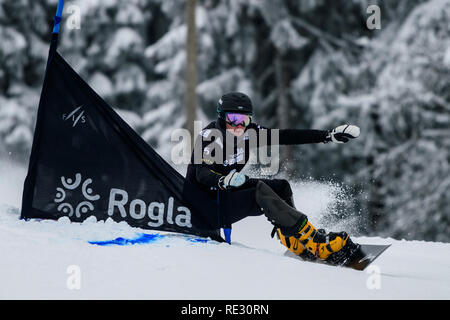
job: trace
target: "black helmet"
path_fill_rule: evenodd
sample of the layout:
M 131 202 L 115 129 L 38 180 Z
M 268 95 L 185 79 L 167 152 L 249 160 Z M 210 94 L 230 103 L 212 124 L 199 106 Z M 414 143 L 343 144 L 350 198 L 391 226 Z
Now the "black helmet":
M 250 99 L 246 94 L 238 92 L 231 92 L 223 95 L 219 100 L 217 106 L 217 112 L 220 119 L 225 119 L 225 113 L 228 112 L 242 113 L 252 115 L 253 113 L 252 103 Z

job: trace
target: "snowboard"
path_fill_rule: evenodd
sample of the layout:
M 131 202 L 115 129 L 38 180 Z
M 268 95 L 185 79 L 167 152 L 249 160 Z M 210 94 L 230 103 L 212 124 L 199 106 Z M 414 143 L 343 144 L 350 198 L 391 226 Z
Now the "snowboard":
M 335 266 L 340 266 L 362 271 L 368 266 L 377 258 L 388 248 L 392 245 L 379 245 L 363 244 L 359 244 L 352 254 L 340 264 L 334 264 L 326 261 L 320 260 L 314 260 L 304 259 L 287 250 L 284 255 L 293 258 L 304 261 L 308 261 L 318 263 Z

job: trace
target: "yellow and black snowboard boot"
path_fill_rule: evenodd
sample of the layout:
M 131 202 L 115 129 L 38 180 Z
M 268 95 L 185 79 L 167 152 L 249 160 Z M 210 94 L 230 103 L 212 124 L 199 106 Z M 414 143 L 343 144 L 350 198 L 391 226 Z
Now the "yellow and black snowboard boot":
M 350 249 L 354 249 L 355 246 L 349 237 L 347 233 L 343 232 L 336 233 L 334 232 L 327 233 L 322 229 L 315 229 L 308 221 L 305 226 L 298 234 L 288 237 L 283 234 L 280 228 L 277 229 L 278 237 L 283 245 L 287 247 L 289 251 L 306 259 L 311 260 L 314 258 L 327 261 L 333 263 L 339 263 L 347 257 Z
M 266 216 L 274 225 L 277 230 L 281 243 L 287 247 L 290 251 L 307 259 L 312 259 L 312 257 L 322 260 L 326 260 L 334 264 L 339 264 L 345 261 L 352 253 L 357 246 L 350 239 L 347 233 L 343 232 L 335 233 L 327 233 L 322 229 L 317 229 L 310 223 L 305 215 L 289 205 L 282 199 L 267 185 L 260 181 L 256 187 L 256 201 Z
M 307 250 L 305 248 L 296 237 L 293 236 L 289 237 L 284 236 L 281 232 L 280 229 L 275 227 L 274 231 L 275 230 L 277 234 L 277 237 L 284 246 L 290 251 L 296 255 L 300 256 L 302 259 L 312 261 L 316 260 L 316 257 L 311 253 Z

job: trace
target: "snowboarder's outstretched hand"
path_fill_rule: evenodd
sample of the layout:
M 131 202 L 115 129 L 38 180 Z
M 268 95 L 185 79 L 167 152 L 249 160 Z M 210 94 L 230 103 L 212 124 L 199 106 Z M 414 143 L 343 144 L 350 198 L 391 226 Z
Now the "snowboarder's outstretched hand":
M 236 169 L 233 169 L 228 175 L 224 176 L 222 176 L 219 180 L 219 187 L 222 189 L 226 189 L 232 187 L 238 187 L 242 185 L 247 181 L 248 177 L 240 172 L 236 172 Z
M 345 143 L 349 141 L 351 139 L 357 138 L 360 134 L 360 128 L 354 125 L 342 125 L 335 128 L 329 132 L 326 142 L 333 141 L 331 142 L 340 143 Z

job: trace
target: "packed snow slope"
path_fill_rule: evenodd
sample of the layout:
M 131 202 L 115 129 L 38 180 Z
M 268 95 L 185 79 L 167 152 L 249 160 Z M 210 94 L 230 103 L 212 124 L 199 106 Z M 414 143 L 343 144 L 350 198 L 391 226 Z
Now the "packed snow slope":
M 450 244 L 419 241 L 400 241 L 387 238 L 359 237 L 354 239 L 360 243 L 383 244 L 393 245 L 373 263 L 374 267 L 365 272 L 299 261 L 282 255 L 286 251 L 276 240 L 270 238 L 271 225 L 262 217 L 248 218 L 234 225 L 231 245 L 207 241 L 195 237 L 131 228 L 126 223 L 98 222 L 91 218 L 82 223 L 71 223 L 66 217 L 56 221 L 18 221 L 23 179 L 26 172 L 22 169 L 2 163 L 0 170 L 0 299 L 301 299 L 450 299 Z M 314 182 L 303 182 L 295 185 L 296 201 L 298 208 L 306 212 L 314 223 L 319 224 L 324 213 L 337 198 L 333 185 Z M 352 221 L 344 222 L 337 228 L 352 228 Z M 123 246 L 107 242 L 121 237 Z

